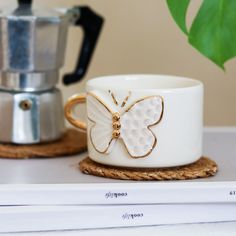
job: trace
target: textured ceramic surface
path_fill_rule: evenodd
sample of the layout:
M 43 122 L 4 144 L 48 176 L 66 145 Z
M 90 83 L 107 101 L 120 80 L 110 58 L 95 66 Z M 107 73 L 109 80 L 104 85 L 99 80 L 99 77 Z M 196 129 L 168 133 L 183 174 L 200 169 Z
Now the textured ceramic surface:
M 113 111 L 101 100 L 90 92 L 87 97 L 88 118 L 93 124 L 89 130 L 89 137 L 94 148 L 97 152 L 107 154 L 112 152 L 112 148 L 117 140 L 119 139 L 123 140 L 126 149 L 130 156 L 130 157 L 137 158 L 145 157 L 150 154 L 156 145 L 156 138 L 150 127 L 157 125 L 161 119 L 163 112 L 163 102 L 161 97 L 157 96 L 153 96 L 142 98 L 129 106 L 124 109 Z
M 201 82 L 191 79 L 173 76 L 155 75 L 123 75 L 119 76 L 111 76 L 101 77 L 88 81 L 86 88 L 87 90 L 87 118 L 88 148 L 90 158 L 97 162 L 108 165 L 134 167 L 168 167 L 189 164 L 199 159 L 202 154 L 203 99 L 203 86 Z

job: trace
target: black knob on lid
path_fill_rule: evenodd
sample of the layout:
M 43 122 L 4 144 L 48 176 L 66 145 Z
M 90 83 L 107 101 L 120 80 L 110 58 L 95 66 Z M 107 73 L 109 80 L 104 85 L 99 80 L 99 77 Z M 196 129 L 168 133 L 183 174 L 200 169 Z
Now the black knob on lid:
M 32 4 L 32 0 L 18 0 L 18 4 L 21 5 L 31 5 Z

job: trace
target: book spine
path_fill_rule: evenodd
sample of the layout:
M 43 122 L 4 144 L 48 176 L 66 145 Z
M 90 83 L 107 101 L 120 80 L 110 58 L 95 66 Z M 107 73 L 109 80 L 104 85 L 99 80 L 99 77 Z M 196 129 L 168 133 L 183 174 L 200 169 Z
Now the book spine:
M 102 228 L 119 227 L 142 226 L 188 223 L 211 222 L 234 221 L 236 220 L 236 204 L 187 204 L 183 205 L 179 204 L 175 205 L 135 205 L 99 206 L 58 206 L 50 207 L 40 206 L 4 207 L 0 212 L 0 232 L 18 232 L 39 231 L 62 230 L 72 230 L 81 229 Z
M 184 187 L 173 184 L 172 186 L 168 185 L 155 187 L 154 185 L 144 187 L 144 185 L 135 187 L 115 186 L 102 186 L 72 187 L 65 186 L 61 187 L 50 186 L 41 188 L 38 186 L 35 188 L 14 188 L 14 190 L 0 189 L 0 205 L 72 205 L 95 204 L 147 204 L 170 203 L 213 203 L 236 202 L 236 183 L 214 186 L 214 184 L 205 186 L 202 184 L 200 187 L 190 183 Z

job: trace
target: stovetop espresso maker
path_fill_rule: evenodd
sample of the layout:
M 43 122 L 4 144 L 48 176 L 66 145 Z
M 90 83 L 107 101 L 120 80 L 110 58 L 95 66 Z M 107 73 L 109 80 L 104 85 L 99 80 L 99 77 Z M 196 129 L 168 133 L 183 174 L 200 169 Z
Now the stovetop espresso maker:
M 18 0 L 18 7 L 15 9 L 7 9 L 0 11 L 0 142 L 4 142 L 20 144 L 29 144 L 53 141 L 61 137 L 65 131 L 62 99 L 61 92 L 55 87 L 58 81 L 59 75 L 59 68 L 63 67 L 68 25 L 81 26 L 84 32 L 84 36 L 77 65 L 74 72 L 63 77 L 63 82 L 67 85 L 79 81 L 85 74 L 97 41 L 103 22 L 103 18 L 95 13 L 88 7 L 77 6 L 69 9 L 46 10 L 44 9 L 34 9 L 32 5 L 32 1 L 22 0 Z

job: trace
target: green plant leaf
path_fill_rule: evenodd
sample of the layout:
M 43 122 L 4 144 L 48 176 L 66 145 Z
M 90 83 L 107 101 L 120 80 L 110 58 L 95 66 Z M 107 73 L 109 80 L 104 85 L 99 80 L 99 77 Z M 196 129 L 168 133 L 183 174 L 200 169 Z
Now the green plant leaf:
M 189 5 L 189 1 L 185 0 L 166 0 L 171 13 L 174 19 L 180 28 L 187 34 L 189 43 L 199 51 L 223 69 L 225 62 L 232 58 L 236 56 L 236 0 L 204 0 L 190 28 L 190 30 L 188 33 L 186 26 L 186 13 Z
M 189 41 L 191 45 L 192 45 L 202 53 L 222 68 L 224 68 L 224 63 L 228 60 L 236 56 L 236 0 L 205 0 L 202 4 L 198 13 L 191 27 L 189 35 Z
M 190 0 L 167 0 L 167 4 L 172 16 L 173 17 L 175 21 L 181 29 L 185 34 L 188 34 L 188 31 L 186 25 L 186 14 Z

